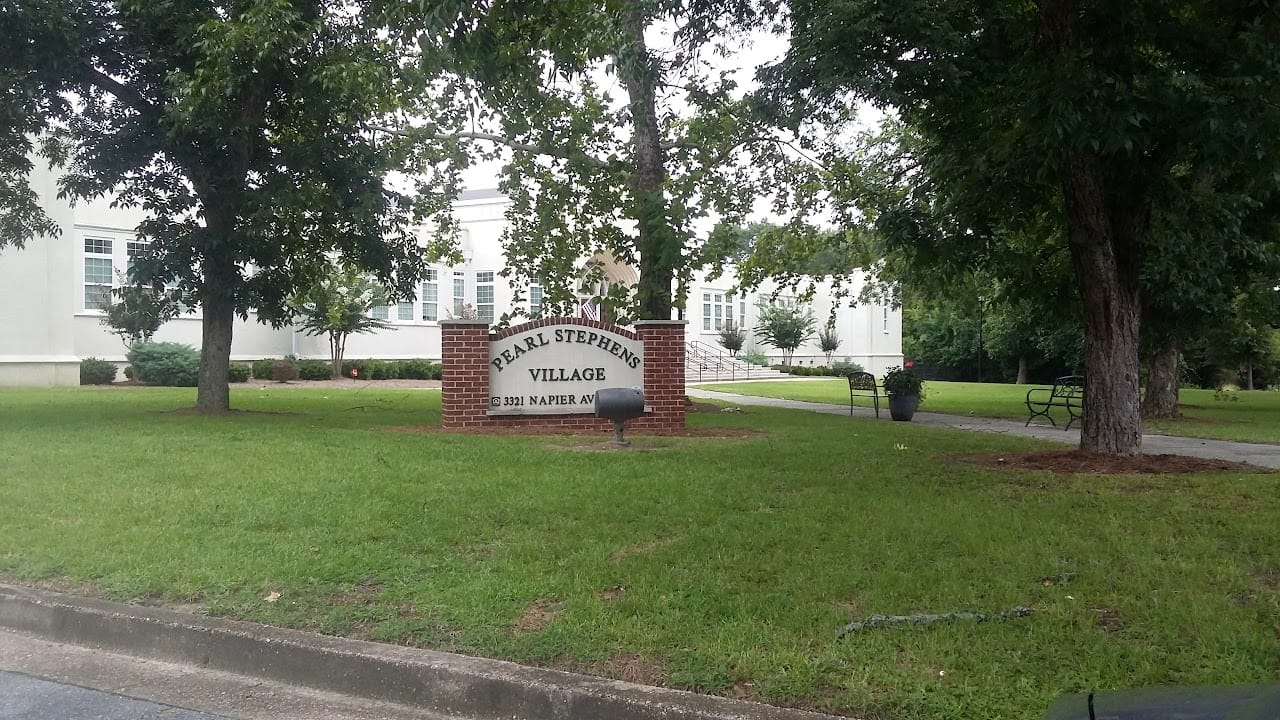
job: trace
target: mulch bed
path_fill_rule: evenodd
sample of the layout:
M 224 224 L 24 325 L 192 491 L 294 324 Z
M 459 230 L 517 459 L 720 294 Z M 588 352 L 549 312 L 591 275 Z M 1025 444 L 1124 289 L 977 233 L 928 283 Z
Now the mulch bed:
M 521 435 L 528 436 L 563 436 L 611 438 L 611 430 L 572 428 L 549 426 L 511 426 L 445 429 L 438 426 L 402 426 L 387 428 L 391 432 L 414 434 L 427 434 L 440 433 L 509 436 Z M 626 430 L 626 436 L 737 438 L 759 437 L 767 434 L 753 429 L 716 427 L 710 428 L 686 428 L 672 430 Z M 686 413 L 720 413 L 725 410 L 720 406 L 708 403 L 696 402 L 686 398 Z
M 1244 463 L 1166 454 L 1156 455 L 1117 456 L 1095 453 L 1085 453 L 1078 450 L 1053 450 L 1025 453 L 1002 453 L 961 456 L 961 461 L 1001 470 L 1037 470 L 1055 473 L 1111 475 L 1124 474 L 1183 474 L 1214 471 L 1231 471 L 1255 473 L 1267 473 L 1273 471 Z
M 612 437 L 612 430 L 581 429 L 551 426 L 517 426 L 454 428 L 446 429 L 439 426 L 400 426 L 387 428 L 389 432 L 412 434 L 459 434 L 505 436 L 555 436 L 598 437 L 604 440 Z M 626 437 L 634 436 L 732 438 L 746 438 L 762 436 L 766 434 L 752 429 L 714 427 L 716 428 L 686 428 L 674 430 L 625 430 Z

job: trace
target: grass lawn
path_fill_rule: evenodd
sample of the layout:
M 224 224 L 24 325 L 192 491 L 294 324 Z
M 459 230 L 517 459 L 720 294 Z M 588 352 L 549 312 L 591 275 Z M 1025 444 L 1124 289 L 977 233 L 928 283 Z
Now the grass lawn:
M 172 411 L 194 404 L 191 389 L 0 390 L 0 571 L 29 580 L 45 578 L 120 600 L 200 604 L 211 614 L 558 667 L 875 718 L 1038 718 L 1061 692 L 1148 685 L 1276 681 L 1280 660 L 1280 475 L 1220 473 L 1172 477 L 1053 476 L 1036 472 L 997 473 L 957 461 L 958 454 L 1040 448 L 1030 440 L 764 408 L 690 415 L 690 426 L 760 430 L 750 438 L 639 438 L 632 452 L 600 452 L 592 439 L 388 432 L 390 427 L 438 423 L 438 391 L 234 390 L 233 406 L 250 412 L 212 419 Z M 1008 609 L 1023 604 L 1035 614 L 1010 621 L 883 628 L 837 639 L 841 626 L 871 615 Z
M 1149 433 L 1264 443 L 1280 443 L 1280 392 L 1256 391 L 1239 391 L 1226 400 L 1215 399 L 1213 390 L 1182 389 L 1180 397 L 1185 418 L 1175 421 L 1158 421 L 1146 423 L 1143 431 Z M 972 383 L 927 381 L 925 385 L 926 398 L 920 407 L 920 411 L 1011 419 L 1025 421 L 1028 415 L 1024 400 L 1029 388 L 1035 386 L 989 383 Z M 847 380 L 839 379 L 819 379 L 808 381 L 789 381 L 710 384 L 699 386 L 705 389 L 739 394 L 848 405 L 849 401 Z M 1054 418 L 1066 422 L 1065 410 L 1054 409 Z M 870 407 L 871 399 L 855 397 L 855 404 Z

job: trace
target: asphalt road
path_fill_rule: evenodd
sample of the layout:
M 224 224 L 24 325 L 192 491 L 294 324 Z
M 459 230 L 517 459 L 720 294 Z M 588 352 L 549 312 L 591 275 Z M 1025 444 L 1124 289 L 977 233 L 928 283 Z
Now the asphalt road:
M 60 720 L 225 720 L 225 716 L 214 715 L 76 686 L 33 678 L 19 673 L 0 671 L 0 720 L 48 720 L 56 718 Z
M 274 720 L 453 720 L 423 710 L 185 665 L 168 663 L 44 640 L 0 628 L 0 720 Z

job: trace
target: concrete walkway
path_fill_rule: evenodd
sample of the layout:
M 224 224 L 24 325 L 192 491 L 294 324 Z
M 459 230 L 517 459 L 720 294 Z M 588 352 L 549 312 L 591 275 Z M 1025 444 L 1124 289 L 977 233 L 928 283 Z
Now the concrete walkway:
M 1168 454 L 1242 462 L 1273 469 L 1280 469 L 1280 446 L 1173 436 L 1143 434 L 1143 451 L 1149 454 Z M 1063 443 L 1067 445 L 1078 445 L 1080 437 L 1078 428 L 1067 431 L 1046 425 L 1033 425 L 1025 428 L 1022 422 L 978 417 L 968 417 L 935 413 L 916 412 L 913 421 L 921 424 L 980 432 L 998 433 Z M 849 406 L 742 395 L 707 390 L 691 385 L 686 392 L 691 397 L 715 400 L 746 406 L 762 406 L 793 409 L 847 416 L 850 411 Z M 875 418 L 874 410 L 870 408 L 854 407 L 854 416 Z M 888 407 L 882 404 L 880 418 L 888 421 Z

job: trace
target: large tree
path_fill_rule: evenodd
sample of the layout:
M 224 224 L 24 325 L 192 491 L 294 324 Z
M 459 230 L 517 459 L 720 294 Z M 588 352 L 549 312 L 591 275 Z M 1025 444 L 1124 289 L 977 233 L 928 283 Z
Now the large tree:
M 948 244 L 927 248 L 935 258 L 969 254 L 993 240 L 1013 238 L 1067 248 L 1075 275 L 1084 329 L 1088 401 L 1082 431 L 1081 449 L 1116 454 L 1140 452 L 1138 374 L 1142 268 L 1154 245 L 1179 242 L 1195 233 L 1153 233 L 1153 219 L 1184 202 L 1185 177 L 1215 177 L 1202 191 L 1217 199 L 1218 222 L 1237 223 L 1274 191 L 1275 154 L 1268 151 L 1280 130 L 1279 20 L 1271 3 L 1249 0 L 1207 3 L 1194 0 L 1148 0 L 1120 4 L 1098 0 L 1046 0 L 1036 3 L 987 3 L 923 0 L 791 0 L 792 45 L 787 58 L 770 76 L 774 98 L 791 119 L 844 111 L 851 97 L 866 99 L 895 112 L 916 138 L 898 179 L 914 193 L 927 193 L 960 232 L 948 233 Z M 911 214 L 886 208 L 880 228 L 890 237 L 912 237 Z M 1238 244 L 1259 240 L 1236 234 Z
M 718 70 L 710 60 L 733 50 L 718 24 L 725 8 L 671 0 L 572 0 L 538 3 L 509 0 L 456 0 L 434 4 L 427 12 L 405 9 L 403 27 L 418 32 L 424 76 L 446 86 L 473 110 L 464 128 L 427 123 L 416 130 L 423 139 L 451 138 L 500 149 L 505 162 L 502 187 L 511 199 L 505 242 L 510 277 L 541 281 L 547 306 L 563 308 L 578 290 L 582 258 L 612 258 L 639 268 L 635 288 L 614 287 L 609 302 L 627 317 L 669 319 L 697 263 L 701 220 L 714 217 L 736 222 L 750 212 L 754 202 L 782 185 L 795 157 L 751 111 L 732 74 Z
M 281 322 L 287 318 L 287 299 L 322 272 L 330 256 L 373 273 L 401 294 L 412 291 L 423 258 L 411 228 L 410 199 L 386 182 L 388 172 L 431 157 L 410 158 L 397 137 L 369 132 L 370 121 L 395 122 L 404 49 L 364 5 L 336 0 L 173 0 L 0 0 L 0 82 L 4 95 L 0 119 L 0 236 L 11 242 L 51 229 L 24 184 L 34 154 L 65 170 L 61 190 L 73 199 L 112 195 L 119 204 L 143 209 L 147 218 L 135 231 L 149 249 L 131 264 L 132 279 L 141 285 L 170 286 L 199 301 L 203 328 L 197 408 L 217 413 L 229 409 L 227 374 L 234 318 L 254 310 L 261 321 Z M 423 195 L 420 211 L 447 207 L 449 192 Z

